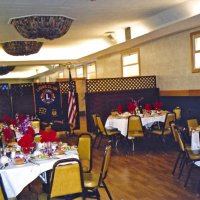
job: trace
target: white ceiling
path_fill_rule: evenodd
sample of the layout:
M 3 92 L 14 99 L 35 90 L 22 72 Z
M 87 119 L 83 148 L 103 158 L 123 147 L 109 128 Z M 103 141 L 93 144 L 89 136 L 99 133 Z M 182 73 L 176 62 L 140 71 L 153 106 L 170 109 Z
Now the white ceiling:
M 58 39 L 52 40 L 37 39 L 37 41 L 43 41 L 44 43 L 40 51 L 36 54 L 28 56 L 13 56 L 6 54 L 0 45 L 0 63 L 7 65 L 11 62 L 23 63 L 24 61 L 34 63 L 34 61 L 39 61 L 64 60 L 77 59 L 107 48 L 118 43 L 124 42 L 125 28 L 131 27 L 132 36 L 136 37 L 174 23 L 178 21 L 184 20 L 200 13 L 200 0 L 13 0 L 0 0 L 0 44 L 6 41 L 21 40 L 27 40 L 20 35 L 8 21 L 11 18 L 35 14 L 54 15 L 64 15 L 75 19 L 70 29 L 66 35 Z M 111 33 L 115 40 L 113 41 L 109 40 L 107 36 Z

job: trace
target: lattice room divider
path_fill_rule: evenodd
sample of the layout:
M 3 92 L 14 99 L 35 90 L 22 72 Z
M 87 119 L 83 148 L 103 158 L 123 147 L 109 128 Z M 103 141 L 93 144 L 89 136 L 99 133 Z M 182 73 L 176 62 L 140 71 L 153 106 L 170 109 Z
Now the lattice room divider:
M 118 78 L 92 79 L 86 81 L 86 104 L 87 126 L 89 131 L 93 131 L 93 123 L 91 115 L 94 113 L 101 115 L 104 123 L 106 119 L 109 115 L 111 111 L 116 109 L 117 105 L 121 104 L 127 110 L 127 104 L 133 99 L 137 100 L 142 97 L 145 99 L 140 103 L 143 105 L 146 103 L 151 103 L 159 100 L 159 90 L 156 86 L 156 76 L 142 76 L 140 77 Z

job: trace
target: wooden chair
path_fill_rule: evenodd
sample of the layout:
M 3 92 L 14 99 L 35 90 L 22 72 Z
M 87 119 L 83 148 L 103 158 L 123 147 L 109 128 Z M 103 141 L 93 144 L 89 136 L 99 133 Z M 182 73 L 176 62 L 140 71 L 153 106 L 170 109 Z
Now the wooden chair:
M 88 198 L 89 197 L 95 197 L 99 200 L 100 200 L 100 195 L 98 190 L 99 188 L 103 188 L 105 189 L 110 200 L 112 200 L 112 198 L 107 186 L 105 182 L 106 176 L 107 178 L 109 163 L 110 163 L 111 153 L 112 146 L 111 145 L 111 140 L 108 145 L 107 145 L 105 149 L 104 156 L 101 168 L 100 174 L 96 174 L 92 172 L 90 173 L 85 173 L 83 174 L 84 182 L 84 186 L 86 190 Z
M 78 151 L 80 160 L 82 167 L 83 172 L 90 172 L 92 168 L 92 138 L 90 134 L 89 133 L 86 133 L 79 135 L 78 142 Z
M 50 187 L 48 192 L 47 199 L 48 200 L 55 197 L 60 197 L 64 196 L 65 197 L 70 196 L 71 198 L 75 198 L 78 196 L 82 196 L 84 200 L 85 198 L 83 176 L 81 164 L 79 160 L 75 159 L 65 159 L 57 161 L 53 166 L 52 173 L 52 175 L 50 181 Z
M 130 116 L 128 119 L 128 125 L 126 138 L 128 142 L 130 139 L 132 142 L 132 149 L 134 152 L 134 139 L 139 137 L 143 137 L 145 136 L 144 132 L 144 128 L 143 128 L 140 116 L 134 115 L 135 116 Z
M 171 122 L 175 122 L 175 113 L 166 113 L 166 116 L 165 121 L 162 127 L 158 128 L 155 128 L 151 130 L 151 133 L 157 135 L 159 135 L 160 136 L 162 141 L 165 145 L 166 141 L 165 143 L 165 136 L 167 135 L 171 135 L 172 133 L 170 124 Z
M 98 148 L 100 147 L 101 141 L 103 137 L 107 137 L 108 139 L 112 141 L 113 145 L 114 145 L 114 141 L 116 140 L 116 136 L 121 134 L 119 130 L 118 132 L 118 129 L 112 128 L 114 129 L 106 129 L 103 124 L 100 116 L 98 115 L 96 116 L 98 128 L 100 132 L 101 136 L 100 140 L 99 141 Z

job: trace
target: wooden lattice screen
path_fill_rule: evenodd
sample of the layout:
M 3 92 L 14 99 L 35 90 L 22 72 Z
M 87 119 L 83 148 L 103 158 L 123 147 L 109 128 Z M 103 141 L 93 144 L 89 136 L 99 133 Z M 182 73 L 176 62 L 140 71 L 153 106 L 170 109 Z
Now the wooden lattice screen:
M 156 88 L 156 76 L 140 76 L 142 77 L 137 77 L 119 78 L 115 78 L 97 79 L 87 79 L 86 82 L 86 91 L 87 93 L 104 92 L 121 91 L 128 90 L 143 89 Z

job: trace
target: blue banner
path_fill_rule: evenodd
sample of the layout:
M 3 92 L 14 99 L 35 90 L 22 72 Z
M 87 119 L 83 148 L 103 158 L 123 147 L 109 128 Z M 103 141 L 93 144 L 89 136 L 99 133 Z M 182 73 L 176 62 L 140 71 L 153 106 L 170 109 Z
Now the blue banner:
M 48 123 L 52 122 L 63 123 L 62 115 L 61 102 L 61 98 L 59 84 L 60 83 L 56 82 L 54 83 L 34 83 L 35 109 L 37 116 L 40 118 L 41 122 L 45 122 Z

